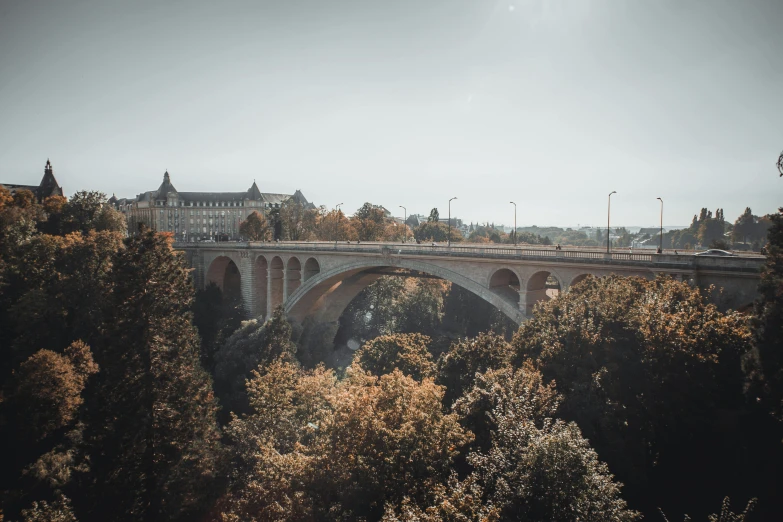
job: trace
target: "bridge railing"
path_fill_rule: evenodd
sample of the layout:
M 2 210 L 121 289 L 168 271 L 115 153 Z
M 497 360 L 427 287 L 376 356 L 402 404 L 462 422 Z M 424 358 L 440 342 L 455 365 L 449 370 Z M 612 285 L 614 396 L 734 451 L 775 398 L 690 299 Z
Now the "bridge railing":
M 355 253 L 390 255 L 409 255 L 492 258 L 499 259 L 560 259 L 566 262 L 603 262 L 629 264 L 683 266 L 695 263 L 706 269 L 729 270 L 757 270 L 765 258 L 758 255 L 746 255 L 726 257 L 699 257 L 686 253 L 674 253 L 667 251 L 662 254 L 640 251 L 631 251 L 627 252 L 580 249 L 559 249 L 544 246 L 532 248 L 528 245 L 514 247 L 509 245 L 497 246 L 460 244 L 451 246 L 440 244 L 356 242 L 217 242 L 175 243 L 175 248 L 197 248 L 220 249 L 257 248 L 268 250 L 281 251 Z

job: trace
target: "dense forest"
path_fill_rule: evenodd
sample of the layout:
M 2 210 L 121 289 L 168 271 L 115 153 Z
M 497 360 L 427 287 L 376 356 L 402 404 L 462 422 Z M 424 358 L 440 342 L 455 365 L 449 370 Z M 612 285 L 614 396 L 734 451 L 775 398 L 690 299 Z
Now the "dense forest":
M 716 309 L 697 289 L 672 279 L 589 278 L 540 306 L 520 328 L 465 290 L 440 280 L 392 275 L 379 279 L 352 302 L 337 324 L 289 324 L 281 308 L 265 321 L 244 316 L 241 307 L 212 286 L 195 291 L 188 266 L 167 235 L 144 229 L 126 238 L 124 217 L 108 207 L 102 194 L 89 192 L 37 202 L 30 192 L 10 193 L 0 186 L 0 436 L 2 440 L 2 520 L 33 522 L 91 520 L 254 521 L 488 521 L 781 520 L 783 503 L 783 211 L 765 218 L 767 261 L 754 310 L 746 314 Z M 334 223 L 315 220 L 331 232 L 370 238 L 378 212 L 371 207 L 363 229 L 336 213 Z M 249 219 L 245 228 L 271 238 L 275 227 Z M 281 213 L 278 233 L 303 220 Z

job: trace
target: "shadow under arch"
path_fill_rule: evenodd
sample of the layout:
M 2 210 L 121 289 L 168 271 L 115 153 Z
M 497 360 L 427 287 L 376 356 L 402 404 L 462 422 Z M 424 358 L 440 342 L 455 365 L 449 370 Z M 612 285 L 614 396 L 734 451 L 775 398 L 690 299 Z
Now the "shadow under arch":
M 525 301 L 525 310 L 527 315 L 531 315 L 536 304 L 547 301 L 557 296 L 562 288 L 561 278 L 555 272 L 548 270 L 540 270 L 529 277 L 526 284 Z
M 518 274 L 511 269 L 503 267 L 496 270 L 491 274 L 488 285 L 490 290 L 494 293 L 500 296 L 517 307 L 519 306 L 520 294 L 520 278 Z
M 226 256 L 217 256 L 210 264 L 206 274 L 206 284 L 214 283 L 222 290 L 224 297 L 237 300 L 242 298 L 241 287 L 241 275 L 235 262 L 230 258 Z
M 422 272 L 445 279 L 477 295 L 494 306 L 518 324 L 524 320 L 524 316 L 519 309 L 505 298 L 476 282 L 448 269 L 418 260 L 396 259 L 391 263 L 386 259 L 367 259 L 358 262 L 345 265 L 313 275 L 288 297 L 285 304 L 285 311 L 290 318 L 300 322 L 309 316 L 319 322 L 330 322 L 337 321 L 342 313 L 353 298 L 366 287 L 385 274 L 374 271 L 366 272 L 370 268 L 402 268 Z

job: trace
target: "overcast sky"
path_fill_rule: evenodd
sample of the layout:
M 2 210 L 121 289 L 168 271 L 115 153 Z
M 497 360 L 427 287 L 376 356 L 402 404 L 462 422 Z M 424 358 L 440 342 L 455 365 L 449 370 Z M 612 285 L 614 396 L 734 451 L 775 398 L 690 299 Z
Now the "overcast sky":
M 255 179 L 262 191 L 290 193 L 299 188 L 311 201 L 331 207 L 340 202 L 349 214 L 367 200 L 394 211 L 426 214 L 435 206 L 445 218 L 448 199 L 456 195 L 451 214 L 468 221 L 513 224 L 513 199 L 518 205 L 518 225 L 605 225 L 607 196 L 612 189 L 612 223 L 630 225 L 657 225 L 660 195 L 665 201 L 664 225 L 686 225 L 700 207 L 722 207 L 732 222 L 746 206 L 763 215 L 783 204 L 783 184 L 774 166 L 783 145 L 783 0 L 448 0 L 110 1 L 0 1 L 0 181 L 36 184 L 49 157 L 67 194 L 89 188 L 126 198 L 158 187 L 167 168 L 180 191 L 245 191 Z

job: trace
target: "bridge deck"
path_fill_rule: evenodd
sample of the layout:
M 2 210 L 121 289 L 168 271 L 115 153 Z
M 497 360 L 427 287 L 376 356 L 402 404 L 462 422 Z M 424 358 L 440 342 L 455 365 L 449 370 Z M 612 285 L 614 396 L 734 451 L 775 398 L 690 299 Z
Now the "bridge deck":
M 579 263 L 667 268 L 693 268 L 697 266 L 702 269 L 732 272 L 757 272 L 765 260 L 764 256 L 756 254 L 740 254 L 733 256 L 697 256 L 693 251 L 675 253 L 671 249 L 662 254 L 638 250 L 629 252 L 616 249 L 610 252 L 593 248 L 571 248 L 558 250 L 554 247 L 532 247 L 528 245 L 512 246 L 508 245 L 498 246 L 457 244 L 450 246 L 438 244 L 392 243 L 370 242 L 284 242 L 196 242 L 192 243 L 176 242 L 174 248 L 237 249 L 256 249 L 286 252 L 305 252 L 377 254 L 388 256 L 400 255 L 519 260 L 544 260 L 555 263 Z

